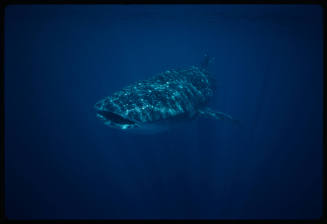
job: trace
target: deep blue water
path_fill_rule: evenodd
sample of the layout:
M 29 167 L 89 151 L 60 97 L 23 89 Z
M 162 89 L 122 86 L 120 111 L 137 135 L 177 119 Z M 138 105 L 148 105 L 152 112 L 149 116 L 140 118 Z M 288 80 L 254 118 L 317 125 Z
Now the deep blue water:
M 309 219 L 321 217 L 322 204 L 322 52 L 322 8 L 316 5 L 101 5 L 16 5 L 7 7 L 5 13 L 5 193 L 6 216 L 12 219 L 119 219 L 123 218 L 252 219 Z M 210 67 L 211 74 L 215 76 L 218 88 L 211 102 L 212 108 L 229 114 L 241 121 L 241 127 L 222 121 L 202 119 L 169 132 L 152 135 L 141 135 L 126 133 L 108 127 L 96 118 L 93 106 L 100 99 L 135 81 L 144 79 L 167 69 L 200 64 L 206 52 L 216 60 Z

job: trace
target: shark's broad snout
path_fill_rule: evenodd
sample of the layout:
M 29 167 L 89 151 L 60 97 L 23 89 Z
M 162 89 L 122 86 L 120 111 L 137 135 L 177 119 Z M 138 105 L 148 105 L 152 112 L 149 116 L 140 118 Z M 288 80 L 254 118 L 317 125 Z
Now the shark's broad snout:
M 108 100 L 104 99 L 99 101 L 94 105 L 97 115 L 98 118 L 104 121 L 105 124 L 112 127 L 120 129 L 128 129 L 132 128 L 137 127 L 136 123 L 133 121 L 128 119 L 116 112 L 112 110 L 109 109 L 112 108 L 112 105 L 108 104 Z

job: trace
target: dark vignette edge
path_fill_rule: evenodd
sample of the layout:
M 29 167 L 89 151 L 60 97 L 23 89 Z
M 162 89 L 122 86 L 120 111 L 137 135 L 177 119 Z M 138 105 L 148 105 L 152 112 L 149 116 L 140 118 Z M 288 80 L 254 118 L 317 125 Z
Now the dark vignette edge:
M 327 120 L 326 116 L 327 108 L 327 80 L 327 70 L 326 66 L 327 62 L 327 43 L 326 45 L 327 32 L 326 21 L 327 17 L 326 12 L 327 4 L 322 0 L 210 0 L 137 0 L 66 0 L 3 0 L 0 4 L 0 12 L 1 36 L 0 47 L 1 49 L 0 64 L 1 73 L 0 78 L 0 109 L 1 118 L 0 141 L 1 146 L 0 157 L 0 172 L 1 176 L 0 183 L 0 200 L 0 222 L 9 223 L 83 223 L 126 223 L 181 222 L 198 223 L 202 222 L 213 223 L 247 223 L 251 224 L 262 223 L 280 224 L 301 223 L 305 224 L 314 223 L 325 223 L 327 220 L 327 208 L 326 204 L 327 200 L 326 187 L 327 189 L 326 181 L 327 167 L 325 163 L 327 156 L 326 150 L 327 146 L 327 138 L 326 134 L 327 128 Z M 16 4 L 98 4 L 311 4 L 318 4 L 322 7 L 323 13 L 323 83 L 323 154 L 322 158 L 323 166 L 323 177 L 322 192 L 323 196 L 322 205 L 322 215 L 320 219 L 310 220 L 293 220 L 289 219 L 285 220 L 280 220 L 276 219 L 270 220 L 269 219 L 261 220 L 257 219 L 253 220 L 248 219 L 224 220 L 171 220 L 167 219 L 157 220 L 134 220 L 130 219 L 124 220 L 75 220 L 71 219 L 67 220 L 10 220 L 6 217 L 5 212 L 5 144 L 4 140 L 5 130 L 5 118 L 4 101 L 5 97 L 4 74 L 5 70 L 4 65 L 5 50 L 4 47 L 5 40 L 4 36 L 5 26 L 5 10 L 7 6 Z

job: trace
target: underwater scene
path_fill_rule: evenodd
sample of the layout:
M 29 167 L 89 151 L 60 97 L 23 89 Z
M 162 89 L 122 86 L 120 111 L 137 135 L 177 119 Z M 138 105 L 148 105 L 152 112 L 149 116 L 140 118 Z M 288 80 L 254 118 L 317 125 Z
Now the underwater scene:
M 5 143 L 5 212 L 9 219 L 186 219 L 318 219 L 322 216 L 323 62 L 323 9 L 318 5 L 233 5 L 168 5 L 99 5 L 11 5 L 5 8 Z

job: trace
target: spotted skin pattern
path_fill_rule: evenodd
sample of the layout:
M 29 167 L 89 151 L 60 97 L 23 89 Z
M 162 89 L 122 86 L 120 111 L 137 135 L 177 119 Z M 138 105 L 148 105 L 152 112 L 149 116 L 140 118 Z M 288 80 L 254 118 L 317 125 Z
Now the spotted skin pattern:
M 126 87 L 110 96 L 103 99 L 96 103 L 95 108 L 98 110 L 109 111 L 131 121 L 138 123 L 149 123 L 171 118 L 181 115 L 188 117 L 193 117 L 198 113 L 198 109 L 205 105 L 213 94 L 213 86 L 207 70 L 201 67 L 196 66 L 192 66 L 186 69 L 168 70 L 152 77 L 146 80 L 137 82 Z

